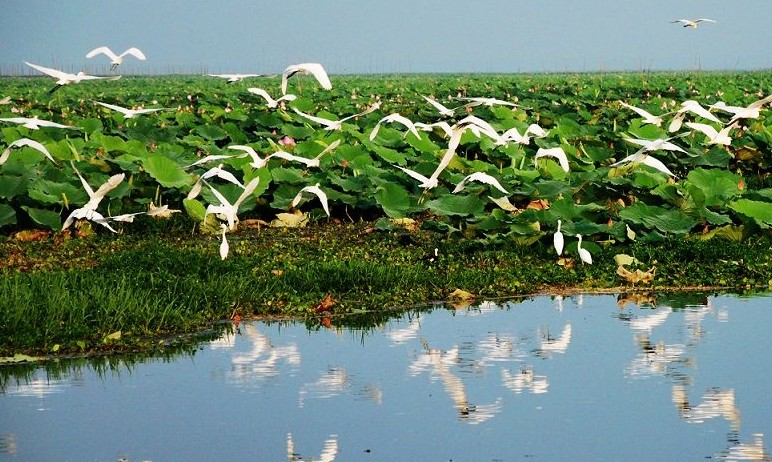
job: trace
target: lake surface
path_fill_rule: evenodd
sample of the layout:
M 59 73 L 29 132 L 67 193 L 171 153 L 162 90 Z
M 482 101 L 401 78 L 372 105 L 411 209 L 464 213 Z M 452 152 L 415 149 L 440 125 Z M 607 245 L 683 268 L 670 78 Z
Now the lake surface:
M 767 440 L 772 429 L 772 344 L 768 339 L 772 320 L 772 297 L 707 296 L 696 294 L 665 294 L 631 303 L 620 296 L 605 295 L 534 298 L 461 307 L 439 306 L 427 311 L 408 313 L 369 329 L 309 328 L 301 323 L 242 323 L 235 332 L 177 357 L 121 364 L 111 368 L 60 364 L 56 374 L 42 367 L 15 377 L 5 368 L 0 403 L 0 461 L 302 461 L 655 461 L 770 460 Z

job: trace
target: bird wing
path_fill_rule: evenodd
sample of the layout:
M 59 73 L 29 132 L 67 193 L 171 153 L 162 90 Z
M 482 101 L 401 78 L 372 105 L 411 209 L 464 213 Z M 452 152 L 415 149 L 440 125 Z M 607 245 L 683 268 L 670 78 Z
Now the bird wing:
M 146 57 L 142 51 L 135 47 L 131 47 L 124 51 L 120 56 L 121 57 L 128 55 L 131 55 L 135 57 L 140 60 L 146 60 Z
M 711 139 L 715 139 L 718 134 L 714 127 L 709 125 L 700 123 L 692 122 L 686 122 L 685 125 L 693 129 L 701 132 L 706 135 Z
M 237 210 L 244 200 L 245 200 L 252 195 L 259 183 L 260 177 L 255 177 L 246 185 L 244 190 L 234 204 L 234 206 Z
M 319 188 L 319 184 L 316 185 L 304 187 L 296 196 L 293 201 L 292 206 L 295 207 L 299 202 L 302 196 L 302 192 L 308 192 L 316 195 L 320 201 L 327 215 L 330 216 L 327 197 L 326 193 Z
M 121 173 L 112 176 L 96 190 L 89 201 L 84 207 L 89 208 L 88 205 L 92 205 L 91 209 L 96 209 L 96 207 L 103 197 L 109 192 L 119 185 L 123 181 L 125 177 L 125 173 Z
M 45 67 L 27 62 L 25 60 L 25 64 L 43 73 L 61 80 L 67 80 L 72 79 L 75 75 L 58 70 Z
M 86 54 L 86 58 L 91 58 L 99 54 L 104 54 L 112 60 L 115 60 L 119 57 L 111 49 L 106 46 L 103 46 L 95 48 Z
M 675 177 L 675 176 L 662 162 L 650 155 L 644 154 L 642 159 L 640 159 L 641 162 L 666 174 Z
M 464 178 L 456 187 L 453 191 L 453 194 L 461 190 L 465 185 L 467 183 L 471 181 L 477 181 L 483 183 L 488 184 L 494 187 L 505 194 L 509 194 L 507 190 L 503 188 L 496 178 L 493 177 L 484 172 L 479 172 L 479 171 L 471 174 Z
M 317 123 L 325 126 L 330 129 L 334 129 L 340 127 L 342 122 L 319 117 L 307 114 L 293 107 L 293 109 L 297 114 Z
M 277 103 L 277 100 L 274 100 L 267 92 L 267 91 L 261 88 L 253 87 L 247 89 L 248 92 L 255 94 L 259 96 L 260 96 L 266 100 L 269 106 L 271 106 Z
M 718 118 L 700 105 L 697 101 L 689 100 L 682 103 L 682 107 L 681 111 L 688 111 L 694 114 L 717 123 L 723 124 Z
M 22 138 L 11 143 L 8 147 L 8 149 L 15 146 L 17 147 L 28 146 L 33 148 L 44 154 L 51 161 L 56 164 L 55 160 L 49 152 L 44 145 L 34 140 L 26 138 Z M 3 159 L 0 163 L 1 164 L 5 161 Z
M 318 63 L 305 63 L 301 65 L 304 70 L 311 73 L 325 90 L 329 90 L 333 87 L 327 73 L 322 65 Z
M 548 156 L 555 157 L 558 161 L 561 167 L 565 172 L 569 172 L 570 169 L 566 153 L 561 147 L 556 147 L 547 149 L 543 148 L 538 149 L 534 159 L 535 160 L 543 156 Z
M 435 100 L 427 96 L 423 96 L 424 99 L 434 107 L 438 110 L 441 115 L 452 115 L 455 110 L 448 108 L 442 104 Z
M 427 177 L 419 173 L 414 171 L 407 168 L 396 165 L 395 166 L 413 178 L 417 180 L 423 184 L 428 184 L 431 180 Z
M 122 113 L 126 115 L 130 114 L 133 111 L 129 109 L 119 106 L 107 103 L 96 101 L 95 102 L 95 103 L 108 108 Z

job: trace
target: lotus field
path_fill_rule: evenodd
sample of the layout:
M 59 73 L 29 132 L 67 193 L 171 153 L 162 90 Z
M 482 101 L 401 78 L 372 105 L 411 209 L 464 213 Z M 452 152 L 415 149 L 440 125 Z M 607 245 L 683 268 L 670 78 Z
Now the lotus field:
M 228 256 L 226 236 L 248 219 L 274 226 L 297 226 L 322 220 L 367 220 L 386 231 L 413 219 L 427 229 L 487 242 L 512 240 L 523 245 L 552 244 L 555 235 L 565 236 L 565 253 L 579 260 L 578 241 L 591 254 L 604 242 L 656 241 L 675 236 L 740 240 L 769 233 L 772 220 L 772 117 L 769 110 L 772 75 L 762 72 L 741 73 L 658 73 L 652 74 L 331 76 L 332 88 L 326 91 L 311 75 L 291 77 L 283 96 L 280 77 L 253 77 L 233 82 L 207 76 L 127 77 L 68 85 L 50 93 L 49 78 L 5 78 L 0 81 L 0 150 L 0 227 L 5 232 L 34 228 L 104 233 L 127 232 L 149 220 L 186 216 L 197 230 L 212 234 L 212 245 Z M 36 126 L 38 120 L 66 126 Z

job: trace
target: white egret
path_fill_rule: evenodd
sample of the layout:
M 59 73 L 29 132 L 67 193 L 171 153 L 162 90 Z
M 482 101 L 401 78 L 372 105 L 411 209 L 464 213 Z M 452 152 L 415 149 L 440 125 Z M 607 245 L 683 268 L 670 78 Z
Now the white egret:
M 302 198 L 304 192 L 311 193 L 317 196 L 321 203 L 323 208 L 329 218 L 330 214 L 328 204 L 328 199 L 326 193 L 320 189 L 320 182 L 315 185 L 311 186 L 307 186 L 303 188 L 299 191 L 295 197 L 292 202 L 292 207 L 296 207 L 299 203 Z
M 120 77 L 101 77 L 88 75 L 81 71 L 76 74 L 67 73 L 62 71 L 30 63 L 25 61 L 26 64 L 41 72 L 57 79 L 56 84 L 53 88 L 48 91 L 52 93 L 62 86 L 74 83 L 78 83 L 84 80 L 109 79 L 114 80 Z
M 500 184 L 496 178 L 484 172 L 477 171 L 467 176 L 458 183 L 452 192 L 452 193 L 456 193 L 460 191 L 464 188 L 466 184 L 472 181 L 476 181 L 490 185 L 494 187 L 503 193 L 509 196 L 509 192 Z
M 628 156 L 621 160 L 612 164 L 611 167 L 616 167 L 625 163 L 642 163 L 658 170 L 670 176 L 675 176 L 662 162 L 652 156 L 643 148 L 633 154 Z
M 222 232 L 222 238 L 221 243 L 219 249 L 219 253 L 222 261 L 227 258 L 229 251 L 229 244 L 226 238 L 226 233 L 228 229 L 227 224 L 221 224 Z
M 577 235 L 578 239 L 577 249 L 580 258 L 583 264 L 592 264 L 592 257 L 589 251 L 581 247 L 582 241 L 582 235 Z
M 379 120 L 371 132 L 369 137 L 370 141 L 374 140 L 379 130 L 382 123 L 387 122 L 395 122 L 400 123 L 406 127 L 412 133 L 417 137 L 415 138 L 421 139 L 419 134 L 414 123 L 409 119 L 405 117 L 398 113 L 393 113 L 386 116 Z
M 495 105 L 501 105 L 508 106 L 513 108 L 517 108 L 521 106 L 514 103 L 507 101 L 495 98 L 487 97 L 457 97 L 454 99 L 464 101 L 468 101 L 470 102 L 464 105 L 466 107 L 473 107 L 482 105 L 486 106 L 491 107 Z
M 94 101 L 95 103 L 123 114 L 125 119 L 132 118 L 137 115 L 161 111 L 172 110 L 169 108 L 155 108 L 133 109 L 125 108 L 120 106 L 97 101 Z
M 561 224 L 562 224 L 561 220 L 557 220 L 557 229 L 553 235 L 553 244 L 558 256 L 561 256 L 564 246 L 564 237 L 561 231 Z
M 253 87 L 247 89 L 247 91 L 253 94 L 260 96 L 265 99 L 267 108 L 276 108 L 281 101 L 293 101 L 297 98 L 296 95 L 290 94 L 285 94 L 277 99 L 272 98 L 267 91 L 261 88 Z
M 321 125 L 324 125 L 326 130 L 340 130 L 343 123 L 351 119 L 368 114 L 376 110 L 380 107 L 380 103 L 376 103 L 361 112 L 338 120 L 333 120 L 311 115 L 303 112 L 293 107 L 293 110 L 299 115 Z
M 772 103 L 772 95 L 756 101 L 745 107 L 730 106 L 721 101 L 710 106 L 712 108 L 728 112 L 733 114 L 733 116 L 728 123 L 728 125 L 740 119 L 757 119 L 760 115 L 760 111 L 764 105 Z
M 534 158 L 534 162 L 535 164 L 538 158 L 547 156 L 556 158 L 558 161 L 561 167 L 565 172 L 569 172 L 570 167 L 569 166 L 568 159 L 566 154 L 562 147 L 555 147 L 553 148 L 539 148 Z
M 683 153 L 687 153 L 684 149 L 668 141 L 673 138 L 663 139 L 649 140 L 629 138 L 622 138 L 626 141 L 642 146 L 645 151 L 654 151 L 659 150 L 678 151 Z
M 314 167 L 319 168 L 320 164 L 320 160 L 323 156 L 337 148 L 340 144 L 342 140 L 338 139 L 331 143 L 313 158 L 308 158 L 290 154 L 284 151 L 279 150 L 270 155 L 269 157 L 276 157 L 291 161 L 302 163 L 308 167 Z
M 281 90 L 282 94 L 286 94 L 287 86 L 287 82 L 289 78 L 297 74 L 312 74 L 323 88 L 324 89 L 329 91 L 332 87 L 331 82 L 323 66 L 318 63 L 301 63 L 287 66 L 282 74 Z
M 669 126 L 668 131 L 672 133 L 680 129 L 687 112 L 690 112 L 698 116 L 716 123 L 722 124 L 724 123 L 714 115 L 700 105 L 697 101 L 692 100 L 688 100 L 681 103 L 681 108 L 677 110 L 675 115 Z
M 463 131 L 468 129 L 474 133 L 475 135 L 479 137 L 484 134 L 495 141 L 499 141 L 500 136 L 494 127 L 491 126 L 488 122 L 473 115 L 470 115 L 460 120 L 452 127 L 454 131 Z
M 662 116 L 656 116 L 643 109 L 631 105 L 620 100 L 621 105 L 635 112 L 643 118 L 643 123 L 652 124 L 656 126 L 661 126 L 663 121 Z
M 445 121 L 441 121 L 429 124 L 421 122 L 415 122 L 414 125 L 417 129 L 424 131 L 434 131 L 435 128 L 440 128 L 444 135 L 448 137 L 452 135 L 453 130 L 451 126 Z
M 436 109 L 438 110 L 440 115 L 449 117 L 454 115 L 458 108 L 449 108 L 440 103 L 434 99 L 426 96 L 422 97 Z
M 99 54 L 103 54 L 107 56 L 111 59 L 111 70 L 113 70 L 122 64 L 125 56 L 130 55 L 140 60 L 146 60 L 146 57 L 142 51 L 135 47 L 128 48 L 127 50 L 118 55 L 105 45 L 94 49 L 87 53 L 86 58 L 91 58 Z
M 39 151 L 45 155 L 49 160 L 55 164 L 57 163 L 45 146 L 38 142 L 34 140 L 26 138 L 24 138 L 11 142 L 0 156 L 0 165 L 4 164 L 8 159 L 13 148 L 18 148 L 28 146 Z
M 718 132 L 713 126 L 705 124 L 693 122 L 686 122 L 685 125 L 694 130 L 700 131 L 708 137 L 707 145 L 714 145 L 718 144 L 728 146 L 732 144 L 732 139 L 729 135 L 729 131 L 737 127 L 737 122 L 724 127 Z
M 72 211 L 63 224 L 62 230 L 67 228 L 77 219 L 86 219 L 98 222 L 116 234 L 117 231 L 110 226 L 107 219 L 96 210 L 100 202 L 107 194 L 121 183 L 125 177 L 124 173 L 117 174 L 112 176 L 95 191 L 91 187 L 78 171 L 73 164 L 73 167 L 89 197 L 87 203 L 81 207 Z
M 226 79 L 228 83 L 235 83 L 247 78 L 261 77 L 263 74 L 244 74 L 237 73 L 233 74 L 207 74 L 212 77 L 216 77 Z
M 31 118 L 20 117 L 4 118 L 0 118 L 0 121 L 9 122 L 20 124 L 25 127 L 33 130 L 37 130 L 41 127 L 64 128 L 69 129 L 79 129 L 79 127 L 72 126 L 60 124 L 55 122 L 39 119 L 37 115 L 36 115 Z
M 459 128 L 455 127 L 452 131 L 447 151 L 446 152 L 441 159 L 437 167 L 430 177 L 428 177 L 407 168 L 396 165 L 395 166 L 413 178 L 420 182 L 419 186 L 427 190 L 438 186 L 438 178 L 442 171 L 447 167 L 454 156 L 464 129 L 463 127 Z
M 700 23 L 704 22 L 709 23 L 717 23 L 717 21 L 711 19 L 705 18 L 700 18 L 692 20 L 688 19 L 678 19 L 670 22 L 672 23 L 676 23 L 680 24 L 684 27 L 693 28 L 691 29 L 696 29 Z
M 233 230 L 238 222 L 237 212 L 240 206 L 248 197 L 250 197 L 258 185 L 260 177 L 256 177 L 245 186 L 244 190 L 236 201 L 232 204 L 217 190 L 207 183 L 207 185 L 221 204 L 215 205 L 211 204 L 207 206 L 205 216 L 209 214 L 216 214 L 218 217 L 227 221 L 227 230 Z
M 194 199 L 200 192 L 203 184 L 208 178 L 217 177 L 244 188 L 244 186 L 233 174 L 228 171 L 223 169 L 224 164 L 219 164 L 218 166 L 210 169 L 200 176 L 200 177 L 193 186 L 186 199 Z
M 208 155 L 191 164 L 184 167 L 186 169 L 198 165 L 204 164 L 212 161 L 232 158 L 236 157 L 238 158 L 246 156 L 244 155 Z

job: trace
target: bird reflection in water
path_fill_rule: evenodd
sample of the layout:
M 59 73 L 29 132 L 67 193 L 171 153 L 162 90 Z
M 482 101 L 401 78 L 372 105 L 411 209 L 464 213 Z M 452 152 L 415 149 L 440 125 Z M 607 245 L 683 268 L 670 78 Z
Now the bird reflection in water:
M 291 433 L 288 433 L 286 442 L 287 452 L 287 461 L 292 462 L 302 461 L 309 462 L 332 462 L 336 459 L 338 451 L 338 446 L 337 435 L 330 435 L 324 443 L 324 446 L 318 458 L 309 458 L 303 457 L 295 451 L 295 445 L 293 437 Z

